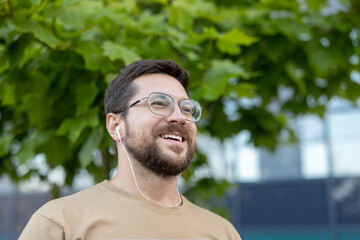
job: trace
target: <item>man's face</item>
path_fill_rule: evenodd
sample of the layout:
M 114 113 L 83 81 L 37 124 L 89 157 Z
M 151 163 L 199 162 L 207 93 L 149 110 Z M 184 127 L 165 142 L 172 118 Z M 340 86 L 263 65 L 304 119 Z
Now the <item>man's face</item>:
M 174 176 L 178 175 L 188 167 L 193 157 L 195 149 L 195 141 L 197 129 L 195 123 L 187 121 L 182 114 L 177 101 L 188 98 L 187 94 L 181 84 L 173 77 L 163 74 L 150 74 L 139 77 L 132 82 L 138 90 L 134 97 L 130 100 L 130 104 L 148 95 L 152 92 L 159 92 L 168 94 L 174 99 L 175 105 L 172 113 L 168 116 L 159 116 L 152 113 L 148 107 L 147 99 L 142 100 L 141 102 L 130 108 L 125 120 L 125 146 L 133 159 L 137 160 L 142 166 L 163 177 Z M 181 141 L 173 139 L 174 136 L 181 137 Z

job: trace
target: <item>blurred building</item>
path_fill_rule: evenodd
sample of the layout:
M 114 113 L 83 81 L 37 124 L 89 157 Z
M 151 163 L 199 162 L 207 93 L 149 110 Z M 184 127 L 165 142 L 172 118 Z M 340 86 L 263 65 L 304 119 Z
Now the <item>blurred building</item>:
M 298 144 L 292 145 L 282 145 L 274 152 L 256 148 L 248 143 L 249 134 L 244 132 L 224 143 L 224 148 L 211 148 L 213 152 L 209 156 L 213 171 L 219 177 L 225 177 L 238 185 L 237 191 L 230 194 L 228 200 L 232 216 L 232 221 L 245 240 L 276 240 L 280 239 L 313 240 L 360 240 L 360 109 L 340 101 L 331 101 L 329 110 L 323 119 L 312 115 L 306 116 L 296 119 L 293 124 L 299 138 Z M 226 164 L 220 163 L 219 159 L 225 160 Z

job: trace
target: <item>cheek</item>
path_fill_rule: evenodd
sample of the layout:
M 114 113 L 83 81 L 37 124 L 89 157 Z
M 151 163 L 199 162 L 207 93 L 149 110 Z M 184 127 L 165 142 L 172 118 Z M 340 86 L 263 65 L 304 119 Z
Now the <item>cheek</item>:
M 197 132 L 197 128 L 195 124 L 192 124 L 188 129 L 191 137 L 196 138 Z
M 148 130 L 152 131 L 151 130 L 159 121 L 159 119 L 147 109 L 145 108 L 141 108 L 143 109 L 133 109 L 133 112 L 132 112 L 128 114 L 128 120 L 129 124 L 142 131 Z

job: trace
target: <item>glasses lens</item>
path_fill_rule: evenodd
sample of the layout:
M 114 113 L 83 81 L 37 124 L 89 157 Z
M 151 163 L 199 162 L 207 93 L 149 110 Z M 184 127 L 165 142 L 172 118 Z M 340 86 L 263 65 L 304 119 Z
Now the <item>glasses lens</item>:
M 188 99 L 181 101 L 180 107 L 183 115 L 184 115 L 186 119 L 193 122 L 197 122 L 200 119 L 201 115 L 201 108 L 200 104 L 196 101 L 191 99 Z
M 148 101 L 149 107 L 151 111 L 155 114 L 159 115 L 164 116 L 168 115 L 172 110 L 173 106 L 173 100 L 167 95 L 159 93 L 153 93 L 149 95 Z

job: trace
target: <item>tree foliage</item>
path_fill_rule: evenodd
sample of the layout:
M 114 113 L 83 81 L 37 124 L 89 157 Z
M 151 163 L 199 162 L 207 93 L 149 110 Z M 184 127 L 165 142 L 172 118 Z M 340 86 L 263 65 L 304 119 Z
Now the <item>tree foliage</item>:
M 106 133 L 103 103 L 103 95 L 108 84 L 127 64 L 140 59 L 173 59 L 191 72 L 190 95 L 200 101 L 204 109 L 203 119 L 198 124 L 199 130 L 222 140 L 245 130 L 251 133 L 251 142 L 258 146 L 273 148 L 279 143 L 281 134 L 293 139 L 293 134 L 288 125 L 288 118 L 307 113 L 323 114 L 330 99 L 337 97 L 347 99 L 355 104 L 359 96 L 360 88 L 359 81 L 350 76 L 359 73 L 359 44 L 360 2 L 355 0 L 339 0 L 330 4 L 323 0 L 281 1 L 275 0 L 213 1 L 199 0 L 76 0 L 4 0 L 0 4 L 0 174 L 9 174 L 13 180 L 25 179 L 34 174 L 46 181 L 51 170 L 60 165 L 64 168 L 66 175 L 65 184 L 70 185 L 80 168 L 85 168 L 99 181 L 108 175 L 110 169 L 115 165 L 111 139 Z M 47 168 L 40 170 L 34 163 L 34 156 L 46 157 Z M 206 163 L 204 156 L 199 153 L 190 172 Z M 210 178 L 201 181 L 200 188 L 212 186 L 215 180 Z M 191 181 L 190 174 L 184 173 L 184 179 Z M 222 194 L 219 189 L 214 188 L 212 192 Z

